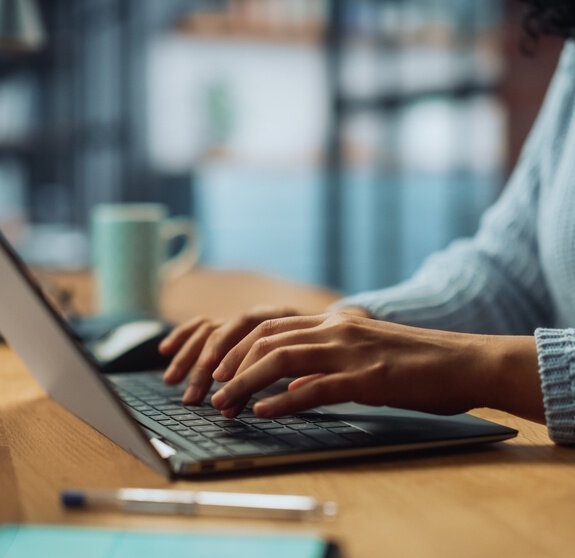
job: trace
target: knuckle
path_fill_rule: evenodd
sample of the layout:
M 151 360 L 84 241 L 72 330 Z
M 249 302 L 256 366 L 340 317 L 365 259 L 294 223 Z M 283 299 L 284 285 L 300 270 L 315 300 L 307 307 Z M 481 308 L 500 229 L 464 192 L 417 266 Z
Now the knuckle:
M 263 318 L 261 314 L 256 310 L 251 310 L 238 318 L 237 323 L 237 327 L 242 330 L 251 330 L 255 328 L 259 324 L 260 324 Z
M 345 340 L 348 340 L 354 336 L 355 326 L 353 322 L 344 314 L 340 314 L 338 313 L 328 318 L 327 323 L 328 327 L 331 331 L 332 335 L 336 336 Z
M 208 338 L 205 344 L 205 352 L 206 356 L 213 358 L 218 358 L 222 354 L 223 348 L 225 341 L 225 336 L 220 329 L 215 329 L 210 333 Z
M 270 352 L 270 342 L 268 338 L 264 337 L 254 342 L 252 349 L 253 354 L 256 358 L 260 358 L 266 355 Z
M 275 366 L 280 369 L 288 369 L 291 361 L 291 353 L 289 349 L 284 347 L 280 347 L 282 348 L 277 348 L 272 351 L 271 354 Z
M 337 311 L 336 313 L 331 313 L 326 315 L 324 323 L 329 327 L 336 328 L 340 327 L 346 323 L 346 315 Z
M 183 333 L 187 333 L 192 331 L 196 329 L 210 320 L 204 316 L 196 316 L 189 320 L 174 330 Z
M 279 319 L 267 319 L 260 324 L 259 329 L 261 334 L 269 336 L 274 334 L 277 330 L 279 325 Z

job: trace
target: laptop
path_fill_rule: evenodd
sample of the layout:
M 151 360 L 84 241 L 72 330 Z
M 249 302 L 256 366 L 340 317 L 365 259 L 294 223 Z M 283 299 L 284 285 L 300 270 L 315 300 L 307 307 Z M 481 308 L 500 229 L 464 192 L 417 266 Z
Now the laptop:
M 235 419 L 226 419 L 206 402 L 200 405 L 184 406 L 181 401 L 182 387 L 164 386 L 161 370 L 106 374 L 95 357 L 79 339 L 47 298 L 27 267 L 0 232 L 0 331 L 50 397 L 121 447 L 167 478 L 195 477 L 223 472 L 245 472 L 273 466 L 285 466 L 429 449 L 461 447 L 509 439 L 517 435 L 516 430 L 466 414 L 447 417 L 389 408 L 376 408 L 352 404 L 322 407 L 301 414 L 270 420 L 254 417 L 249 406 Z M 278 384 L 269 388 L 273 390 L 285 389 L 285 385 Z

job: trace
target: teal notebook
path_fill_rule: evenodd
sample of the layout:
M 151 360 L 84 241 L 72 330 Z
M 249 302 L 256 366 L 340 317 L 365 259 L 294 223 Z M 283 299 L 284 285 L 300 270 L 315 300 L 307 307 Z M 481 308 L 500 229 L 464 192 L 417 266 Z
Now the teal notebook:
M 261 535 L 181 533 L 116 530 L 60 526 L 8 525 L 0 528 L 0 558 L 22 558 L 45 557 L 72 558 L 157 558 L 171 556 L 181 558 L 241 558 L 245 556 L 251 558 L 333 558 L 338 556 L 336 546 L 314 536 L 270 535 Z

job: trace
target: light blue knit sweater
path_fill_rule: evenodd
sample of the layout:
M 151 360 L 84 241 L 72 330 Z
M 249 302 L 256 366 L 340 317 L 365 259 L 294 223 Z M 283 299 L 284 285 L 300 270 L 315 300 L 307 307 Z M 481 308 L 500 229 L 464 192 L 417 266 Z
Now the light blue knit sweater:
M 575 308 L 575 41 L 567 41 L 541 111 L 525 145 L 519 162 L 499 200 L 485 213 L 475 238 L 456 241 L 445 250 L 431 256 L 411 279 L 393 287 L 344 298 L 335 306 L 362 306 L 379 319 L 424 327 L 465 332 L 535 335 L 537 346 L 547 424 L 550 436 L 556 443 L 575 444 Z

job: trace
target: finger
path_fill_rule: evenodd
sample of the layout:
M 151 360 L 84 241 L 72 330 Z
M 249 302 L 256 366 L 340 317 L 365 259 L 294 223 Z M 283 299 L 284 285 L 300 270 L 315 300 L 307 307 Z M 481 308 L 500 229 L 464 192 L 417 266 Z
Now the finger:
M 297 389 L 293 389 L 278 395 L 258 401 L 253 408 L 253 413 L 262 418 L 270 418 L 285 415 L 292 414 L 324 405 L 330 405 L 354 400 L 357 378 L 349 374 L 340 372 L 329 375 L 321 375 L 301 386 Z
M 330 346 L 326 345 L 298 345 L 278 348 L 268 354 L 242 373 L 238 374 L 212 396 L 212 405 L 217 409 L 222 410 L 245 405 L 252 395 L 263 389 L 283 377 L 295 377 L 317 373 L 320 364 L 322 372 L 329 373 L 337 370 L 337 359 L 333 358 L 334 352 Z
M 195 330 L 173 358 L 163 376 L 164 382 L 172 384 L 181 381 L 187 374 L 199 355 L 206 340 L 213 331 L 216 326 L 208 322 L 205 322 Z
M 197 317 L 189 321 L 174 328 L 167 337 L 163 339 L 159 346 L 160 352 L 167 355 L 174 354 L 180 350 L 185 343 L 190 337 L 201 325 L 209 320 L 203 317 Z
M 216 325 L 211 331 L 218 330 L 210 335 L 206 343 L 202 343 L 200 348 L 202 352 L 194 354 L 193 360 L 200 360 L 200 368 L 213 366 L 214 369 L 230 348 L 244 336 L 243 330 L 251 331 L 255 326 L 250 327 L 249 317 L 241 317 L 225 323 L 209 321 Z M 178 328 L 174 333 L 163 342 L 168 346 L 179 346 L 180 349 L 191 335 L 200 327 L 208 321 L 202 318 L 191 321 Z M 187 362 L 188 368 L 193 363 Z
M 325 375 L 323 374 L 314 374 L 312 375 L 304 376 L 296 379 L 290 382 L 288 386 L 288 390 L 298 389 L 300 387 Z
M 213 375 L 214 379 L 221 382 L 226 382 L 235 376 L 241 367 L 246 368 L 250 363 L 263 357 L 276 348 L 281 341 L 285 339 L 278 336 L 282 333 L 293 332 L 312 329 L 323 322 L 323 316 L 298 316 L 294 317 L 272 319 L 266 320 L 259 325 L 249 334 L 229 351 L 218 366 Z M 243 363 L 251 350 L 253 358 L 249 362 Z M 275 341 L 271 341 L 272 337 L 276 337 Z M 287 344 L 293 344 L 294 340 Z M 299 338 L 297 342 L 303 342 Z
M 210 388 L 213 381 L 212 374 L 222 358 L 237 341 L 239 336 L 241 340 L 242 333 L 237 322 L 224 325 L 215 330 L 206 340 L 196 360 L 191 369 L 189 383 L 183 396 L 183 400 L 184 404 L 192 404 L 203 400 Z
M 203 345 L 199 354 L 195 354 L 193 363 L 186 363 L 191 367 L 189 384 L 183 396 L 183 402 L 188 405 L 203 400 L 213 381 L 212 374 L 223 358 L 229 351 L 233 347 L 239 342 L 260 323 L 261 319 L 258 312 L 252 312 L 228 322 L 221 326 L 209 336 Z

